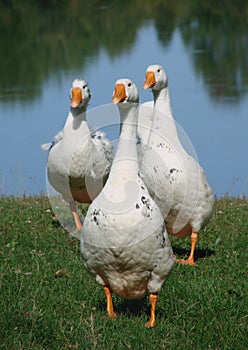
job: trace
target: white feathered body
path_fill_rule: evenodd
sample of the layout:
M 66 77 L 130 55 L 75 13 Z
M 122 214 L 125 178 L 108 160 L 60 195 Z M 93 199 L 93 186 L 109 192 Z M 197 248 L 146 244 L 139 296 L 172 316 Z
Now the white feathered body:
M 174 118 L 171 110 L 168 90 L 167 95 L 159 100 L 155 104 L 154 119 L 153 124 L 149 138 L 149 143 L 141 166 L 141 170 L 144 175 L 144 181 L 148 188 L 150 193 L 158 205 L 166 221 L 166 226 L 168 231 L 178 236 L 190 235 L 192 231 L 197 232 L 207 224 L 211 217 L 215 199 L 207 180 L 204 172 L 197 161 L 186 152 L 179 139 Z
M 172 269 L 174 261 L 173 254 L 162 216 L 156 204 L 151 199 L 148 192 L 145 188 L 142 180 L 140 178 L 131 180 L 127 185 L 119 179 L 116 184 L 116 189 L 111 180 L 101 193 L 90 206 L 85 220 L 81 240 L 81 251 L 84 263 L 86 267 L 96 278 L 98 282 L 104 285 L 108 285 L 113 292 L 127 299 L 143 298 L 149 292 L 156 293 L 160 291 L 162 285 L 168 277 Z M 119 193 L 120 188 L 126 188 L 126 193 L 130 193 L 131 188 L 137 198 L 129 203 L 123 191 L 123 198 L 119 197 L 119 204 L 116 197 L 111 199 L 111 194 L 115 193 L 115 189 Z
M 116 153 L 108 179 L 102 191 L 89 207 L 84 223 L 81 239 L 81 252 L 85 266 L 96 278 L 98 282 L 109 287 L 111 291 L 127 299 L 143 298 L 148 291 L 155 293 L 159 292 L 163 283 L 168 277 L 172 269 L 174 262 L 172 249 L 170 244 L 162 215 L 158 207 L 152 199 L 139 174 L 136 144 L 137 104 L 131 107 L 123 102 L 123 107 L 119 107 L 122 123 L 121 133 Z M 133 86 L 128 79 L 126 89 Z
M 149 148 L 146 152 L 142 167 L 142 171 L 144 175 L 144 180 L 149 190 L 151 195 L 159 207 L 166 221 L 167 229 L 172 233 L 185 235 L 190 233 L 192 229 L 197 232 L 206 225 L 212 215 L 214 200 L 214 196 L 209 185 L 208 185 L 204 171 L 195 160 L 194 158 L 186 154 L 183 149 L 179 150 L 175 148 L 171 142 L 162 142 L 159 140 L 152 145 L 156 148 Z
M 114 152 L 112 143 L 105 137 L 104 133 L 98 131 L 92 133 L 87 124 L 85 117 L 85 113 L 80 114 L 75 117 L 71 116 L 71 111 L 65 125 L 62 139 L 51 148 L 48 156 L 47 169 L 47 174 L 49 182 L 56 190 L 63 195 L 64 199 L 68 201 L 71 197 L 80 202 L 84 202 L 87 195 L 92 199 L 99 193 L 104 183 L 109 172 L 113 157 Z

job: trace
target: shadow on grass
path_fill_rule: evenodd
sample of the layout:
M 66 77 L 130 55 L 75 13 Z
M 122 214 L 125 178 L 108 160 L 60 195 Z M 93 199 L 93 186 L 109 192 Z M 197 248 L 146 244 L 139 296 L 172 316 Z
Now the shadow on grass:
M 135 299 L 131 300 L 123 299 L 121 301 L 113 300 L 114 307 L 114 311 L 119 315 L 125 315 L 140 316 L 143 314 L 149 315 L 150 313 L 150 307 L 148 299 L 148 296 L 145 297 L 141 299 Z M 106 303 L 99 303 L 96 309 L 106 312 Z
M 147 297 L 145 297 L 141 299 L 128 300 L 124 299 L 116 308 L 117 313 L 122 314 L 127 314 L 137 316 L 139 316 L 145 313 L 145 314 L 149 314 L 149 310 L 150 310 L 147 304 Z
M 212 250 L 207 248 L 208 249 L 196 249 L 194 255 L 195 261 L 208 257 L 209 257 L 215 254 L 216 253 Z M 177 246 L 173 245 L 172 247 L 174 254 L 178 257 L 182 257 L 186 258 L 189 256 L 190 252 L 190 250 L 182 248 L 179 246 Z

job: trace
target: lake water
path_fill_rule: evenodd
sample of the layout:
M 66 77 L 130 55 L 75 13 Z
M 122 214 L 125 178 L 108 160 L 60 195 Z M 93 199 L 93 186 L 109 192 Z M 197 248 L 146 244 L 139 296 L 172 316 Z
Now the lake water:
M 96 2 L 92 5 L 83 6 L 83 2 L 67 2 L 56 7 L 29 2 L 23 2 L 11 8 L 7 5 L 1 9 L 0 34 L 1 41 L 0 66 L 0 195 L 35 195 L 46 191 L 46 165 L 47 153 L 40 151 L 40 144 L 50 141 L 62 127 L 68 113 L 69 105 L 69 92 L 73 78 L 83 78 L 88 81 L 92 94 L 89 110 L 110 103 L 115 80 L 122 77 L 130 77 L 140 89 L 140 102 L 153 99 L 151 92 L 142 90 L 146 68 L 149 64 L 160 63 L 168 74 L 171 99 L 175 119 L 184 130 L 194 146 L 199 161 L 206 173 L 209 182 L 215 194 L 219 197 L 226 194 L 238 196 L 248 195 L 248 43 L 247 18 L 241 14 L 237 5 L 228 5 L 224 12 L 217 4 L 214 9 L 204 6 L 204 2 L 182 1 L 167 5 L 162 5 L 158 2 L 127 1 L 124 9 L 122 2 L 118 1 Z M 111 139 L 117 139 L 119 129 L 117 124 L 105 130 Z M 118 119 L 114 114 L 112 122 L 118 123 Z M 93 117 L 89 124 L 96 123 Z

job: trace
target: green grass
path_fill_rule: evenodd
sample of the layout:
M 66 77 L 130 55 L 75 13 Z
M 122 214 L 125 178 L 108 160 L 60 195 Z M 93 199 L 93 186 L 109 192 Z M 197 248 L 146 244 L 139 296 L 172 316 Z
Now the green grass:
M 67 234 L 53 218 L 48 199 L 44 197 L 17 198 L 0 198 L 0 349 L 14 350 L 19 349 L 142 349 L 202 349 L 247 349 L 247 309 L 248 303 L 247 264 L 248 200 L 225 198 L 217 201 L 214 216 L 205 230 L 201 233 L 197 249 L 197 267 L 190 267 L 176 264 L 172 274 L 160 293 L 157 308 L 157 327 L 149 330 L 144 326 L 149 316 L 149 303 L 147 298 L 142 302 L 128 302 L 114 295 L 114 304 L 117 315 L 116 320 L 108 319 L 105 309 L 106 305 L 103 289 L 85 270 L 81 260 L 78 241 Z M 190 241 L 172 237 L 172 244 L 177 252 L 188 253 Z M 68 272 L 61 277 L 55 277 L 55 272 L 64 267 Z

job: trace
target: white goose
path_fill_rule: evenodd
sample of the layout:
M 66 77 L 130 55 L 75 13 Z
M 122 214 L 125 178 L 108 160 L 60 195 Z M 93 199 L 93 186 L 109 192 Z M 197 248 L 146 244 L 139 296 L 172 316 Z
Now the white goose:
M 167 77 L 163 68 L 159 65 L 150 65 L 146 71 L 146 79 L 143 88 L 146 89 L 151 88 L 154 96 L 154 111 L 153 122 L 148 142 L 149 146 L 146 152 L 141 169 L 145 175 L 144 180 L 151 194 L 158 205 L 165 219 L 166 225 L 168 232 L 178 237 L 191 236 L 191 251 L 187 260 L 176 260 L 182 263 L 194 265 L 194 253 L 199 231 L 207 224 L 211 217 L 215 199 L 207 180 L 203 170 L 195 159 L 187 154 L 178 137 L 176 125 L 171 108 Z
M 96 277 L 97 281 L 103 285 L 107 301 L 107 312 L 110 317 L 115 317 L 112 299 L 112 292 L 127 299 L 136 299 L 144 297 L 150 291 L 151 317 L 147 324 L 148 327 L 154 327 L 156 323 L 155 316 L 155 309 L 158 297 L 158 293 L 171 271 L 174 263 L 173 254 L 165 227 L 163 218 L 157 206 L 150 196 L 148 191 L 139 175 L 136 145 L 136 138 L 138 103 L 138 89 L 130 79 L 120 79 L 116 81 L 112 102 L 118 105 L 122 126 L 118 146 L 108 179 L 102 191 L 89 207 L 84 223 L 81 239 L 81 254 L 86 268 Z
M 59 133 L 51 145 L 47 163 L 47 172 L 48 180 L 52 187 L 58 192 L 62 194 L 64 200 L 68 202 L 74 219 L 77 230 L 81 232 L 82 226 L 76 208 L 75 201 L 82 203 L 90 203 L 99 194 L 108 175 L 114 154 L 113 144 L 107 139 L 103 133 L 99 131 L 92 133 L 86 121 L 86 112 L 87 106 L 91 97 L 89 87 L 86 81 L 77 79 L 73 81 L 70 93 L 71 103 L 71 107 L 63 131 Z

